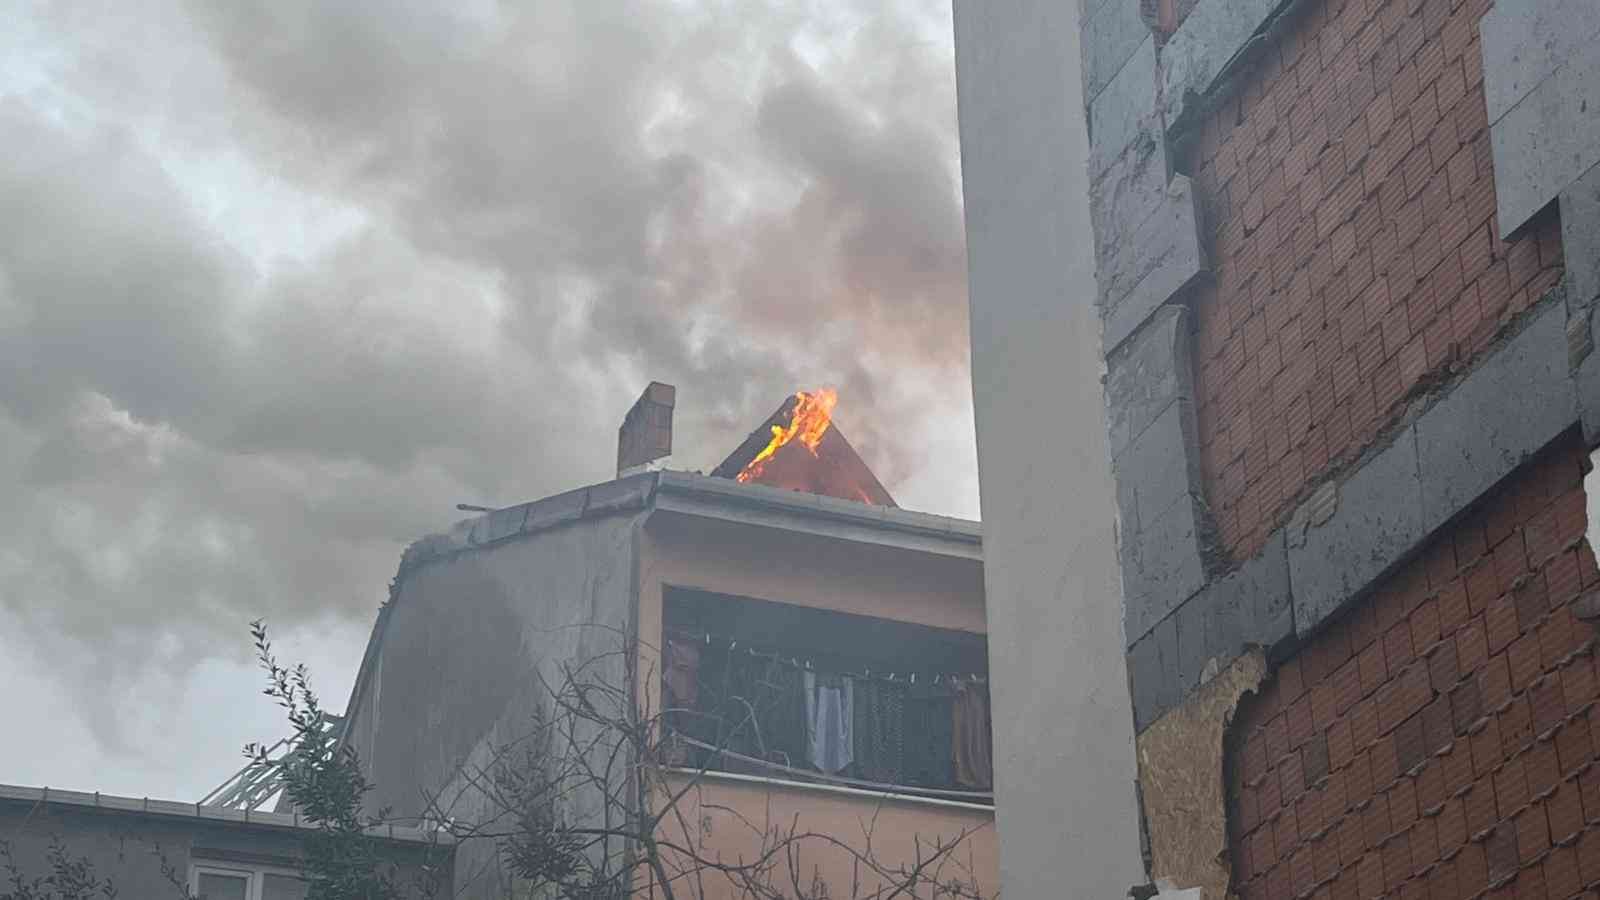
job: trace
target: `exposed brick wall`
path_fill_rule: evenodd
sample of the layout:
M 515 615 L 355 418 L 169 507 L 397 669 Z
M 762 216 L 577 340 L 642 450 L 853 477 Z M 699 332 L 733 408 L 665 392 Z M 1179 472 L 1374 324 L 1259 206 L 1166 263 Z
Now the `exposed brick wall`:
M 1568 606 L 1581 589 L 1600 582 L 1586 542 L 1581 441 L 1573 431 L 1494 489 L 1466 520 L 1433 539 L 1421 555 L 1284 663 L 1259 694 L 1240 709 L 1232 734 L 1228 778 L 1230 835 L 1236 887 L 1244 900 L 1371 898 L 1381 896 L 1438 900 L 1493 896 L 1561 900 L 1600 882 L 1600 707 L 1591 627 L 1573 618 Z
M 1195 298 L 1197 400 L 1203 478 L 1222 541 L 1236 559 L 1252 555 L 1310 484 L 1373 441 L 1435 373 L 1473 358 L 1508 320 L 1560 280 L 1559 222 L 1545 220 L 1510 245 L 1498 240 L 1477 23 L 1490 0 L 1311 0 L 1260 57 L 1232 97 L 1198 126 L 1187 164 L 1197 186 L 1216 277 Z

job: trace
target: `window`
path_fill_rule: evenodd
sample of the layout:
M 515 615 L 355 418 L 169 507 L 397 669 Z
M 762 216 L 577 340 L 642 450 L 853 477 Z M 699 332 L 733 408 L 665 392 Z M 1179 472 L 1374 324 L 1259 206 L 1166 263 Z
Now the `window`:
M 663 692 L 671 762 L 716 770 L 985 802 L 990 798 L 992 771 L 985 637 L 980 634 L 686 589 L 669 589 L 665 595 Z
M 191 866 L 190 889 L 201 900 L 305 900 L 306 885 L 299 875 L 289 870 L 267 868 L 226 863 L 215 864 L 205 863 Z

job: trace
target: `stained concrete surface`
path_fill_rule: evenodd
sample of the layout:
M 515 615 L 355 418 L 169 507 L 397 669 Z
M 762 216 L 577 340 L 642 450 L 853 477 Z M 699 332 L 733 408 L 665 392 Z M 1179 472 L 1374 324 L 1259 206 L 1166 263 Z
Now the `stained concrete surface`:
M 367 799 L 372 810 L 387 807 L 397 816 L 417 816 L 427 808 L 428 797 L 437 796 L 445 814 L 463 821 L 486 821 L 496 808 L 474 777 L 492 770 L 505 747 L 525 749 L 537 715 L 551 711 L 546 685 L 560 685 L 562 665 L 591 665 L 594 677 L 619 686 L 628 683 L 621 656 L 612 655 L 626 647 L 634 606 L 634 534 L 644 511 L 625 509 L 612 515 L 596 514 L 533 533 L 429 560 L 403 570 L 389 609 L 373 678 L 352 712 L 369 745 L 360 748 L 376 788 Z M 459 849 L 456 872 L 460 897 L 495 897 L 509 882 L 493 847 L 474 842 Z M 572 795 L 566 811 L 576 823 L 599 814 L 603 803 L 592 789 Z M 615 490 L 587 503 L 593 512 L 614 501 Z
M 1490 126 L 1499 229 L 1503 238 L 1512 235 L 1572 183 L 1600 161 L 1600 41 L 1582 41 L 1561 57 L 1558 66 Z M 1493 85 L 1499 80 L 1486 59 L 1485 82 Z

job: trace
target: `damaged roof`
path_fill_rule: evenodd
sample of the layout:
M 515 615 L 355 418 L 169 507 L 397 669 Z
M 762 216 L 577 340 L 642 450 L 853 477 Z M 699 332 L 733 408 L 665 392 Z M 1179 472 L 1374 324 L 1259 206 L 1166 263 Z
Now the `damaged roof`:
M 896 502 L 839 429 L 837 423 L 829 421 L 814 451 L 799 441 L 791 441 L 778 448 L 751 483 L 881 506 L 896 507 Z M 760 425 L 710 474 L 714 477 L 736 480 L 774 439 L 774 435 L 793 419 L 801 396 L 792 394 L 771 416 Z

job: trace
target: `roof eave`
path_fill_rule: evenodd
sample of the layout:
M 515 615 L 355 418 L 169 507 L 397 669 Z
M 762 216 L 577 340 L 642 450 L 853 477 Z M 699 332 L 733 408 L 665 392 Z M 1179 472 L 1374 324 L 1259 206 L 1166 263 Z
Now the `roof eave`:
M 656 494 L 652 506 L 654 511 L 719 520 L 749 526 L 775 528 L 838 539 L 981 561 L 981 525 L 972 521 L 738 482 L 729 479 L 676 471 L 659 472 Z

